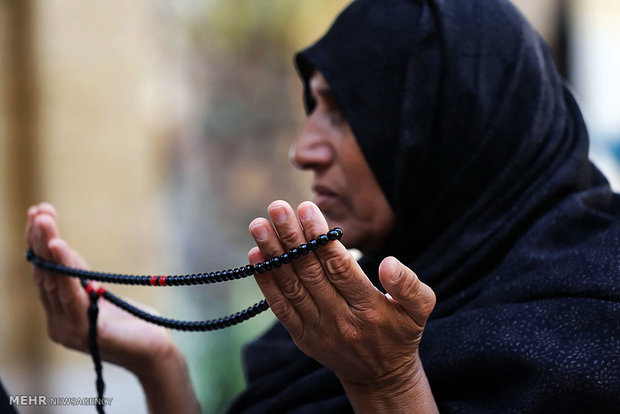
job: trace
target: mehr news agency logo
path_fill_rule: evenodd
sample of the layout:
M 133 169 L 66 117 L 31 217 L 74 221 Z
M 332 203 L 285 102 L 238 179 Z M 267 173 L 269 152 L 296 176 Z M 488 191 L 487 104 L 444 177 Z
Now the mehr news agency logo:
M 9 395 L 9 404 L 15 406 L 95 406 L 98 404 L 105 406 L 111 406 L 113 398 L 109 397 L 98 398 L 94 397 L 50 397 L 43 395 Z

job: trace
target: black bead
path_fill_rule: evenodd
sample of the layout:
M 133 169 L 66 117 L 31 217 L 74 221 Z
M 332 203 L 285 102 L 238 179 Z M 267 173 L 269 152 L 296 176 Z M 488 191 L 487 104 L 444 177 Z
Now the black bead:
M 265 272 L 265 270 L 262 263 L 257 263 L 259 264 L 254 265 L 254 270 L 255 268 L 256 273 L 261 274 Z
M 196 275 L 192 275 L 190 279 L 191 284 L 194 285 L 198 284 L 198 276 Z
M 316 239 L 314 239 L 309 241 L 308 240 L 308 245 L 309 249 L 313 251 L 317 249 L 319 247 L 318 243 Z
M 234 273 L 232 269 L 228 269 L 226 272 L 226 280 L 231 280 L 235 278 L 234 275 Z
M 281 263 L 286 264 L 290 263 L 291 259 L 288 253 L 284 253 L 280 255 L 279 258 L 281 262 Z
M 324 234 L 319 236 L 318 236 L 316 240 L 317 240 L 318 244 L 322 246 L 326 245 L 329 241 L 328 236 Z
M 331 230 L 327 233 L 327 237 L 329 241 L 332 241 L 338 239 L 338 232 L 335 230 Z
M 294 248 L 289 251 L 289 257 L 290 255 L 291 259 L 295 259 L 299 257 L 300 257 L 300 253 L 298 249 L 299 248 Z
M 337 232 L 338 236 L 337 239 L 340 240 L 343 234 L 343 230 L 339 227 L 337 227 L 333 229 Z
M 299 252 L 303 255 L 306 255 L 310 251 L 309 248 L 308 244 L 304 244 L 306 243 L 299 245 L 298 248 Z
M 218 271 L 214 273 L 214 278 L 215 282 L 221 282 L 222 280 L 222 272 Z
M 267 271 L 271 270 L 273 267 L 269 260 L 265 260 L 267 261 L 263 262 L 263 268 Z
M 244 271 L 247 276 L 250 276 L 254 274 L 255 272 L 254 266 L 248 264 L 248 265 L 245 266 Z
M 274 257 L 270 259 L 270 262 L 275 268 L 279 268 L 281 265 L 282 264 L 279 257 Z

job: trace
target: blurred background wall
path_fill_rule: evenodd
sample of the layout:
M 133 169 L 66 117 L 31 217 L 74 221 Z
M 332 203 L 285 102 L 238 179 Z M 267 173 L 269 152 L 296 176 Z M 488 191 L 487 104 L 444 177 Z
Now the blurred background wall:
M 252 244 L 246 228 L 252 217 L 263 215 L 269 202 L 280 197 L 296 204 L 309 197 L 310 175 L 293 170 L 286 156 L 304 117 L 299 83 L 292 65 L 292 54 L 320 36 L 347 1 L 322 0 L 292 1 L 159 0 L 109 1 L 59 0 L 8 0 L 0 3 L 0 172 L 0 376 L 11 394 L 81 397 L 94 395 L 94 375 L 90 358 L 51 344 L 45 333 L 44 316 L 23 257 L 26 207 L 46 199 L 57 207 L 62 236 L 97 269 L 145 274 L 196 272 L 242 265 Z M 515 2 L 552 46 L 558 65 L 578 96 L 593 139 L 592 156 L 620 189 L 620 0 L 520 0 Z M 241 345 L 260 333 L 275 320 L 268 312 L 245 325 L 213 333 L 173 333 L 187 357 L 192 378 L 205 412 L 219 412 L 243 386 L 240 358 Z M 113 287 L 116 292 L 153 306 L 164 315 L 186 319 L 205 319 L 235 312 L 262 298 L 252 280 L 206 288 L 156 290 Z M 110 413 L 145 412 L 145 406 L 139 386 L 127 371 L 105 364 L 106 395 L 114 398 Z M 22 408 L 22 412 L 88 412 L 92 407 Z

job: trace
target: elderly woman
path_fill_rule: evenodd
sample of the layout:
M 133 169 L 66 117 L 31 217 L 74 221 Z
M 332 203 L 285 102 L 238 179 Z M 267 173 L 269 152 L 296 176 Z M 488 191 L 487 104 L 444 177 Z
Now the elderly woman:
M 273 202 L 267 210 L 274 226 L 263 217 L 253 220 L 249 229 L 258 246 L 248 253 L 252 264 L 275 256 L 339 224 L 344 230 L 343 244 L 364 252 L 358 264 L 338 241 L 295 262 L 255 277 L 279 322 L 244 350 L 248 387 L 229 407 L 230 412 L 472 412 L 606 412 L 620 406 L 620 200 L 587 156 L 588 137 L 578 106 L 555 69 L 546 45 L 507 1 L 356 0 L 338 18 L 325 36 L 295 59 L 304 84 L 308 119 L 290 154 L 294 166 L 314 172 L 315 203 L 303 202 L 296 212 L 284 201 Z M 99 341 L 103 357 L 134 372 L 142 382 L 152 412 L 198 411 L 182 357 L 163 330 L 104 307 L 101 313 Z M 52 339 L 78 350 L 86 350 L 86 296 L 76 280 L 55 277 L 34 269 Z M 72 266 L 84 263 L 58 235 L 53 208 L 46 203 L 29 209 L 28 241 L 37 254 Z

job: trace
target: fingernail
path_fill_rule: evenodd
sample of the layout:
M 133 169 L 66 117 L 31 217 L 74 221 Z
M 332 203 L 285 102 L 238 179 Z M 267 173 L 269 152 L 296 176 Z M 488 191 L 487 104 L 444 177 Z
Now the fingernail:
M 277 224 L 281 224 L 285 222 L 287 218 L 287 216 L 286 209 L 282 207 L 277 207 L 273 209 L 272 208 L 272 212 L 274 220 Z
M 308 221 L 312 219 L 314 215 L 314 211 L 312 207 L 308 205 L 307 205 L 302 208 L 301 208 L 299 212 L 299 216 L 302 222 Z
M 268 232 L 264 224 L 258 224 L 251 227 L 250 230 L 254 238 L 258 241 L 265 241 L 268 237 Z

